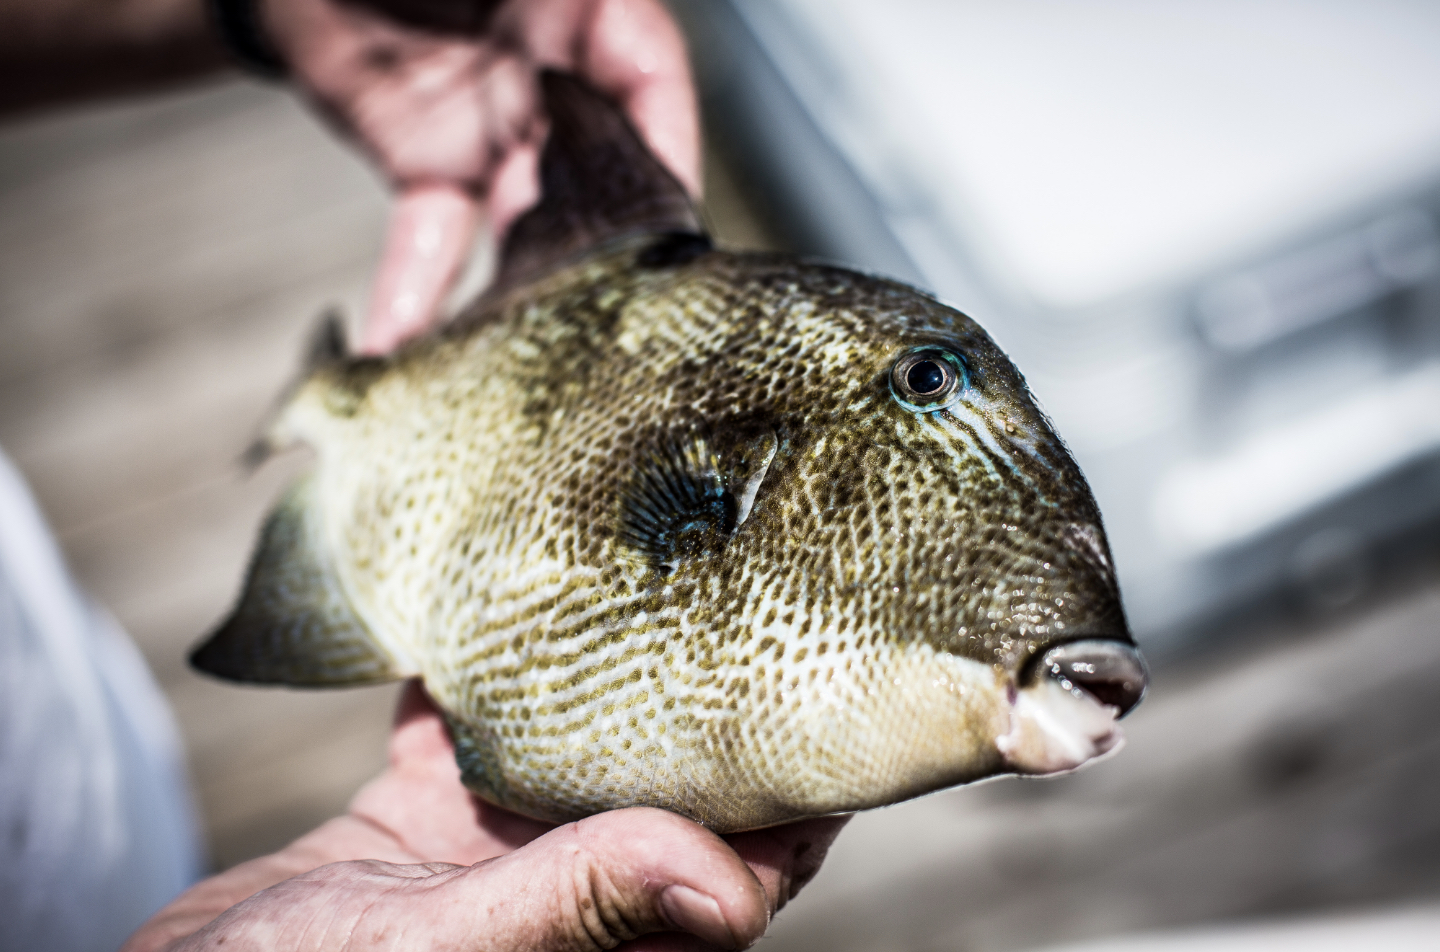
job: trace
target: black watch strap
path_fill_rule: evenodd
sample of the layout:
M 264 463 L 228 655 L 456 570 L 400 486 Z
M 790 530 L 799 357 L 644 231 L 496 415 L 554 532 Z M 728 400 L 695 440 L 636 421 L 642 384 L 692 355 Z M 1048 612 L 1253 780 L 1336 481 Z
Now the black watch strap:
M 277 79 L 287 75 L 287 67 L 265 31 L 260 17 L 259 0 L 209 0 L 208 5 L 215 28 L 230 53 L 249 71 L 267 78 Z

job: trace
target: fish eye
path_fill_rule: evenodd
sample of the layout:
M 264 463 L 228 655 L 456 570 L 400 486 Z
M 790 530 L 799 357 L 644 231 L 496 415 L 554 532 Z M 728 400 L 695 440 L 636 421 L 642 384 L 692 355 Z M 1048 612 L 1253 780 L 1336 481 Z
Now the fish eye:
M 942 409 L 953 404 L 965 387 L 967 376 L 964 364 L 959 356 L 943 348 L 927 347 L 908 352 L 897 361 L 891 373 L 891 387 L 893 395 L 904 406 L 912 410 L 926 412 Z

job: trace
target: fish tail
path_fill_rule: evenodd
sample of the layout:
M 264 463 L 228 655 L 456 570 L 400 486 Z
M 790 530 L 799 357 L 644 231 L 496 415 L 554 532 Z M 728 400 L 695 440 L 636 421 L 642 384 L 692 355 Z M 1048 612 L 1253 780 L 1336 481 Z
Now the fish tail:
M 214 633 L 191 653 L 190 662 L 197 669 L 228 680 L 306 686 L 339 686 L 384 682 L 410 675 L 374 637 L 352 605 L 336 573 L 323 540 L 312 477 L 297 482 L 266 522 L 238 605 Z

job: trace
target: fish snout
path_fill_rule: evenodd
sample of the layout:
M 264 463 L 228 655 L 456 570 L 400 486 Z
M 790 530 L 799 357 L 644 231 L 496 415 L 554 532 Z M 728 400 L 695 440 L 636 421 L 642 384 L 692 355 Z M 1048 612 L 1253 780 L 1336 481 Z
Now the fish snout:
M 1148 683 L 1148 669 L 1138 649 L 1133 645 L 1111 639 L 1087 639 L 1062 644 L 1048 650 L 1037 658 L 1026 680 L 1033 683 L 1043 676 L 1052 679 L 1069 691 L 1083 691 L 1101 703 L 1115 707 L 1122 718 L 1144 698 Z

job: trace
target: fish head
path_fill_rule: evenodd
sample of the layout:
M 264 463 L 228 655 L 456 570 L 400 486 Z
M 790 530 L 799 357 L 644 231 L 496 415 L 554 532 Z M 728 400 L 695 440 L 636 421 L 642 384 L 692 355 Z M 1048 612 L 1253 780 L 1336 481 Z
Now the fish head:
M 688 280 L 719 317 L 690 334 L 666 333 L 674 350 L 655 360 L 634 383 L 667 420 L 637 442 L 630 481 L 619 495 L 617 548 L 653 567 L 653 585 L 663 586 L 731 664 L 770 684 L 766 696 L 804 697 L 792 716 L 817 723 L 812 735 L 837 738 L 836 758 L 878 763 L 869 795 L 880 803 L 998 773 L 1049 774 L 1073 769 L 1119 746 L 1117 719 L 1139 703 L 1148 675 L 1128 628 L 1101 517 L 1084 477 L 1010 360 L 975 321 L 913 288 L 846 270 L 782 259 L 714 254 L 693 262 Z M 663 308 L 697 314 L 685 290 L 671 290 Z

